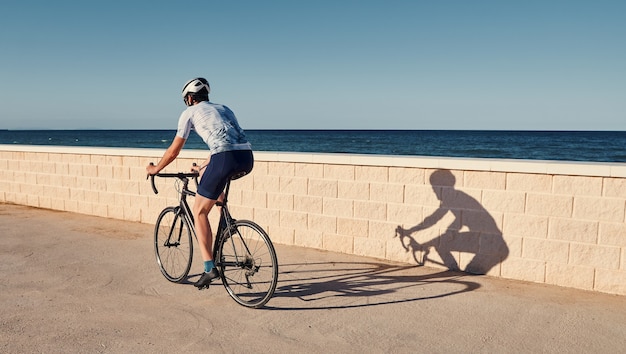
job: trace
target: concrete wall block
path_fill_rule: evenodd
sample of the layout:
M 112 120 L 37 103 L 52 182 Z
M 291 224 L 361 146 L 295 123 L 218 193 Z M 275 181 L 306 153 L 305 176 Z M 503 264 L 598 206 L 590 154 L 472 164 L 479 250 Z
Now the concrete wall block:
M 570 287 L 587 290 L 592 290 L 594 286 L 595 271 L 593 267 L 578 266 L 556 263 L 548 263 L 546 267 L 546 283 L 566 287 Z
M 98 170 L 96 165 L 88 164 L 84 164 L 86 165 L 82 165 L 82 176 L 87 177 L 97 177 L 98 175 Z
M 70 190 L 70 199 L 73 200 L 77 200 L 84 201 L 85 199 L 85 189 L 73 188 L 71 189 Z
M 553 262 L 564 264 L 568 264 L 569 254 L 569 242 L 564 241 L 530 238 L 524 238 L 523 243 L 523 250 L 522 254 L 523 258 L 548 261 L 548 263 Z
M 51 174 L 44 173 L 40 173 L 35 176 L 36 178 L 36 185 L 43 186 L 50 186 L 51 184 Z
M 552 175 L 519 173 L 507 173 L 506 180 L 506 190 L 540 193 L 550 193 L 552 190 Z
M 272 175 L 285 176 L 295 176 L 295 163 L 291 162 L 268 162 L 268 174 Z
M 509 279 L 514 279 L 541 283 L 545 282 L 546 270 L 546 261 L 532 260 L 514 257 L 509 257 L 501 263 L 501 270 L 502 276 Z
M 323 249 L 323 235 L 321 231 L 309 230 L 296 229 L 294 236 L 294 244 L 298 246 L 319 249 Z
M 51 197 L 51 208 L 54 210 L 60 210 L 60 211 L 65 209 L 65 200 L 63 199 Z
M 280 211 L 277 209 L 258 208 L 254 208 L 254 215 L 251 219 L 258 223 L 262 223 L 265 225 L 273 225 L 280 226 Z
M 121 192 L 123 193 L 135 195 L 139 195 L 140 186 L 140 182 L 136 181 L 132 181 L 126 180 L 127 181 L 122 181 L 121 186 Z
M 551 218 L 550 221 L 548 234 L 548 238 L 557 240 L 561 240 L 592 244 L 596 244 L 598 240 L 599 228 L 599 223 L 590 221 L 584 221 L 572 219 L 556 218 Z
M 613 294 L 622 295 L 626 295 L 626 271 L 622 270 L 597 269 L 595 279 L 594 290 Z
M 576 195 L 600 196 L 602 193 L 602 189 L 603 177 L 571 176 L 557 175 L 553 177 L 553 191 L 555 194 L 572 195 L 578 196 Z
M 396 262 L 411 264 L 417 264 L 417 259 L 415 254 L 409 249 L 403 247 L 400 242 L 396 239 L 385 241 L 385 245 L 386 249 L 385 259 Z M 418 257 L 421 259 L 421 256 Z
M 603 191 L 602 195 L 608 197 L 622 198 L 626 198 L 626 178 L 604 178 L 603 185 Z
M 129 179 L 135 181 L 141 181 L 143 182 L 147 181 L 146 176 L 147 176 L 146 171 L 144 166 L 134 167 L 130 166 L 132 167 L 129 167 Z
M 603 245 L 609 246 L 613 246 L 626 247 L 626 223 L 608 223 L 604 222 L 600 223 L 599 230 L 599 240 L 598 244 Z
M 77 176 L 76 178 L 75 176 L 75 182 L 73 186 L 71 186 L 71 188 L 76 189 L 90 189 L 91 185 L 91 179 L 88 177 Z
M 107 218 L 108 216 L 108 210 L 107 205 L 101 204 L 92 204 L 92 215 L 99 217 Z M 154 221 L 151 222 L 155 222 L 156 218 Z
M 464 174 L 464 170 L 437 169 L 425 169 L 425 183 L 433 186 L 434 187 L 436 186 L 443 187 L 441 186 L 450 187 L 458 186 L 459 188 L 463 186 Z
M 263 208 L 268 207 L 267 198 L 267 193 L 260 191 L 242 191 L 242 197 L 245 205 L 250 207 Z
M 14 171 L 21 171 L 20 165 L 20 161 L 16 160 L 8 160 L 7 162 L 8 168 L 9 170 Z
M 141 208 L 130 205 L 122 207 L 123 211 L 124 220 L 135 222 L 140 222 L 141 220 Z
M 467 189 L 461 190 L 448 187 L 434 187 L 435 192 L 441 199 L 441 204 L 445 207 L 453 209 L 483 210 L 484 208 L 480 201 L 482 198 L 482 190 L 472 189 Z
M 290 211 L 294 209 L 294 195 L 290 194 L 282 193 L 275 193 L 267 192 L 268 207 L 271 208 Z
M 485 189 L 498 190 L 504 190 L 506 187 L 506 173 L 498 172 L 476 171 L 465 171 L 464 178 L 462 186 L 465 188 Z M 458 186 L 460 181 L 457 181 Z
M 371 166 L 355 166 L 355 180 L 359 181 L 378 182 L 387 182 L 389 178 L 389 167 Z
M 35 207 L 39 207 L 39 197 L 36 195 L 30 194 L 26 194 L 26 205 L 28 206 Z
M 297 163 L 299 164 L 295 164 L 295 168 L 294 170 L 295 176 L 301 177 L 314 178 L 324 178 L 324 164 L 301 163 Z
M 68 187 L 51 187 L 51 197 L 59 199 L 64 200 L 70 199 L 70 188 Z
M 293 197 L 294 203 L 293 210 L 297 211 L 310 213 L 315 214 L 321 214 L 323 211 L 323 198 L 319 196 L 305 196 L 297 195 Z
M 620 265 L 621 250 L 619 247 L 592 245 L 573 243 L 570 246 L 570 255 L 569 264 L 575 265 L 590 266 L 597 268 L 611 269 L 618 270 Z
M 69 163 L 56 162 L 55 165 L 54 173 L 58 175 L 68 175 L 70 174 L 69 169 Z
M 354 200 L 354 217 L 363 219 L 376 220 L 387 220 L 387 207 L 386 203 L 380 202 Z
M 624 216 L 626 208 L 626 200 L 619 198 L 583 197 L 574 197 L 573 217 L 575 218 L 585 220 L 599 220 L 619 222 L 624 221 Z
M 106 180 L 107 189 L 106 187 L 107 192 L 118 193 L 122 193 L 122 181 L 117 179 L 107 179 L 109 180 Z M 159 189 L 159 193 L 162 193 L 163 189 L 162 187 L 157 184 L 157 188 Z
M 368 237 L 373 238 L 385 240 L 391 240 L 395 239 L 394 242 L 400 244 L 399 239 L 396 232 L 398 226 L 397 224 L 383 221 L 377 221 L 370 219 L 369 220 L 368 230 L 369 229 Z
M 250 179 L 252 182 L 252 187 L 254 190 L 268 192 L 278 192 L 280 189 L 280 180 L 278 176 L 271 175 L 256 175 Z
M 90 155 L 90 164 L 93 165 L 98 166 L 107 164 L 106 163 L 106 156 L 104 155 L 98 155 L 92 154 L 94 155 Z
M 48 196 L 40 196 L 38 197 L 39 203 L 38 207 L 40 208 L 51 209 L 52 207 L 52 198 Z M 1 196 L 2 192 L 1 194 L 0 192 L 0 198 Z
M 129 180 L 130 178 L 130 168 L 126 166 L 113 166 L 113 177 L 114 179 L 123 180 Z M 173 172 L 177 172 L 175 171 L 170 171 Z
M 309 214 L 308 219 L 308 229 L 317 231 L 321 231 L 326 234 L 337 234 L 337 217 L 317 214 Z
M 396 183 L 408 185 L 421 185 L 425 184 L 425 170 L 418 168 L 394 167 L 389 167 L 389 183 Z
M 97 177 L 99 178 L 108 179 L 112 179 L 113 177 L 113 166 L 107 165 L 98 165 L 97 168 Z
M 387 202 L 398 203 L 404 203 L 404 185 L 400 184 L 378 183 L 370 183 L 370 200 L 375 201 Z
M 343 199 L 368 200 L 370 195 L 370 184 L 366 182 L 347 181 L 343 181 L 339 180 L 337 184 L 337 197 Z
M 350 254 L 354 254 L 354 241 L 353 237 L 346 236 L 342 235 L 327 233 L 323 233 L 323 249 L 329 251 Z
M 490 213 L 484 210 L 462 210 L 460 211 L 462 226 L 467 228 L 473 232 L 480 232 L 492 234 L 501 234 L 501 230 L 503 225 L 503 214 L 494 212 Z
M 308 188 L 308 178 L 300 177 L 280 176 L 280 192 L 285 193 L 297 195 L 306 195 Z
M 513 236 L 504 234 L 502 236 L 503 240 L 508 248 L 509 252 L 509 257 L 515 257 L 522 258 L 523 244 L 524 237 Z
M 123 165 L 123 160 L 122 156 L 106 155 L 105 158 L 105 163 L 106 165 L 115 166 L 119 166 Z M 155 163 L 157 162 L 156 160 Z
M 342 181 L 355 181 L 355 166 L 349 165 L 343 165 L 327 164 L 323 166 L 323 174 L 324 178 Z
M 505 213 L 502 230 L 504 235 L 509 235 L 538 238 L 547 238 L 549 219 L 547 216 L 538 216 L 522 214 L 509 213 Z
M 423 219 L 424 211 L 422 207 L 414 205 L 401 204 L 393 203 L 387 203 L 387 221 L 400 225 L 404 224 L 411 225 L 415 225 L 421 223 Z
M 441 202 L 437 197 L 437 194 L 434 192 L 432 187 L 428 185 L 406 185 L 404 191 L 404 203 L 411 204 L 426 206 L 439 206 Z M 439 187 L 434 187 L 438 190 L 442 189 Z
M 338 217 L 352 217 L 354 214 L 354 201 L 347 199 L 341 199 L 323 198 L 323 214 L 326 215 Z
M 85 201 L 78 201 L 77 205 L 77 209 L 78 208 L 76 212 L 87 215 L 93 215 L 93 203 Z
M 294 245 L 294 240 L 295 230 L 291 228 L 283 228 L 278 226 L 272 225 L 266 231 L 269 235 L 273 243 L 279 244 L 290 245 Z
M 573 212 L 573 196 L 559 196 L 547 194 L 539 194 L 527 193 L 526 212 L 527 214 L 544 216 L 565 217 L 571 217 Z
M 259 161 L 255 160 L 253 169 L 252 174 L 257 175 L 266 175 L 268 174 L 269 166 L 269 162 L 265 161 Z
M 284 211 L 280 210 L 280 222 L 279 226 L 287 228 L 299 229 L 306 230 L 308 223 L 308 217 L 307 213 L 290 211 Z
M 349 236 L 364 237 L 368 237 L 369 233 L 369 225 L 368 220 L 363 219 L 343 218 L 337 218 L 337 233 L 343 235 Z
M 386 253 L 386 241 L 378 239 L 359 237 L 354 237 L 354 254 L 361 256 L 372 257 L 381 259 L 385 259 Z
M 482 198 L 481 203 L 484 208 L 490 211 L 496 211 L 508 213 L 524 213 L 525 209 L 526 196 L 526 192 L 508 191 L 485 190 L 482 194 Z
M 246 206 L 234 205 L 230 205 L 229 208 L 232 215 L 235 219 L 241 219 L 254 220 L 254 218 L 255 208 L 250 207 Z M 217 220 L 218 215 L 217 213 L 214 214 Z M 263 222 L 263 219 L 258 221 Z M 170 205 L 174 205 L 172 204 L 170 203 Z
M 64 202 L 64 206 L 63 210 L 66 211 L 70 212 L 79 213 L 81 212 L 78 205 L 78 201 L 76 200 L 65 200 Z
M 309 179 L 308 184 L 308 195 L 325 197 L 332 198 L 336 198 L 338 194 L 338 183 L 336 180 L 316 179 Z

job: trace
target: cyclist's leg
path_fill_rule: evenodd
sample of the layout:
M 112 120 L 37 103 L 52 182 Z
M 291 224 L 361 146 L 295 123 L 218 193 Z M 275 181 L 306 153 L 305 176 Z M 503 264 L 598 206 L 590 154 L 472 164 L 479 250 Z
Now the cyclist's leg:
M 220 275 L 214 267 L 212 247 L 213 239 L 213 233 L 208 217 L 209 213 L 221 195 L 228 178 L 227 174 L 228 154 L 224 153 L 219 153 L 211 156 L 210 161 L 199 183 L 193 209 L 195 227 L 202 256 L 205 263 L 205 272 L 196 283 L 197 288 L 201 288 L 208 285 L 212 279 L 216 278 Z
M 203 260 L 208 261 L 212 260 L 212 243 L 213 235 L 211 226 L 208 217 L 209 213 L 216 202 L 215 200 L 204 197 L 200 195 L 196 195 L 193 209 L 195 229 L 197 234 Z

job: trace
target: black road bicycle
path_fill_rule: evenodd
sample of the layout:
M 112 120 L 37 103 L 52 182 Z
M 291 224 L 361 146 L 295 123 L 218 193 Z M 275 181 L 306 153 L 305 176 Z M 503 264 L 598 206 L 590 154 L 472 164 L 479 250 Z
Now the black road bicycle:
M 223 201 L 216 204 L 221 209 L 219 225 L 214 237 L 213 258 L 223 284 L 230 296 L 241 305 L 252 308 L 259 308 L 265 305 L 273 295 L 277 285 L 278 271 L 277 257 L 272 243 L 266 232 L 257 224 L 248 220 L 236 220 L 232 218 L 227 206 L 228 195 L 231 181 L 243 176 L 243 174 L 231 177 L 226 186 Z M 198 173 L 180 173 L 161 173 L 150 176 L 153 192 L 159 194 L 154 182 L 154 177 L 176 178 L 180 201 L 179 205 L 167 207 L 159 214 L 155 227 L 154 241 L 156 260 L 161 271 L 167 280 L 179 283 L 186 279 L 192 265 L 193 249 L 192 236 L 197 240 L 192 212 L 187 202 L 187 196 L 196 196 L 195 192 L 188 188 L 191 177 L 197 182 Z

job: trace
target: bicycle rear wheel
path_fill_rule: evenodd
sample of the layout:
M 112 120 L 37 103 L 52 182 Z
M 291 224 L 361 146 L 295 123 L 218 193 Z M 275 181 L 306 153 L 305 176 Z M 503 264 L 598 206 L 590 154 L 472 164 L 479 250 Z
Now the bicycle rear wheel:
M 278 275 L 278 266 L 276 254 L 270 238 L 260 226 L 253 222 L 245 220 L 236 220 L 230 232 L 225 230 L 218 254 L 218 266 L 223 283 L 230 296 L 241 305 L 253 308 L 259 308 L 266 304 L 272 296 L 276 288 Z
M 192 264 L 193 246 L 190 228 L 179 207 L 168 207 L 161 212 L 158 218 L 155 226 L 154 241 L 156 261 L 162 273 L 166 279 L 172 282 L 181 282 L 187 276 Z

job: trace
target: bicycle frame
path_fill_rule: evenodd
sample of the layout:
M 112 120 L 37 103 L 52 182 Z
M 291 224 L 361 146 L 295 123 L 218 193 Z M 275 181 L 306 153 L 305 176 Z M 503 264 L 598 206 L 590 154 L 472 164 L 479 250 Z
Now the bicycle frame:
M 197 181 L 198 173 L 160 173 L 155 176 L 164 177 L 174 177 L 180 179 L 183 184 L 180 193 L 179 207 L 182 212 L 176 214 L 183 216 L 190 227 L 193 237 L 197 240 L 197 233 L 196 233 L 193 214 L 187 200 L 187 196 L 195 197 L 197 193 L 189 189 L 189 178 L 192 177 Z M 217 231 L 215 232 L 212 252 L 213 258 L 216 262 L 220 262 L 216 259 L 219 243 L 224 234 L 225 228 L 231 225 L 233 225 L 234 221 L 227 207 L 227 201 L 231 180 L 229 180 L 226 185 L 223 195 L 223 201 L 218 200 L 215 205 L 220 207 L 220 216 Z M 159 194 L 154 182 L 154 175 L 151 176 L 152 188 L 155 194 Z M 245 243 L 246 251 L 250 252 Z M 169 235 L 168 242 L 169 244 L 169 238 L 173 235 Z M 239 258 L 237 254 L 235 258 Z

